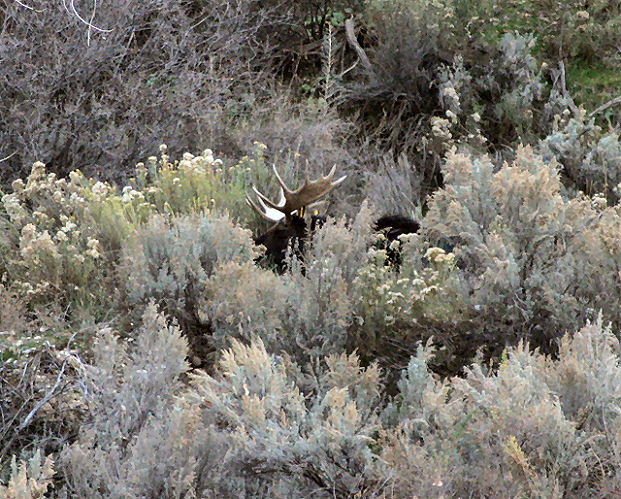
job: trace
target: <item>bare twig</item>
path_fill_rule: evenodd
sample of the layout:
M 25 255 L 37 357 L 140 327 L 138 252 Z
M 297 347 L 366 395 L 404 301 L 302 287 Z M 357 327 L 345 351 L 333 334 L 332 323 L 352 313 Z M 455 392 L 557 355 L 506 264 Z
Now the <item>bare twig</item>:
M 594 115 L 599 113 L 615 105 L 621 103 L 621 95 L 612 99 L 604 104 L 600 106 L 590 113 L 589 112 L 589 117 L 593 117 Z
M 18 151 L 14 151 L 13 153 L 1 159 L 0 158 L 0 163 L 5 161 L 9 159 L 14 156 L 17 152 Z
M 568 102 L 570 108 L 574 115 L 577 116 L 579 115 L 579 111 L 566 87 L 566 76 L 564 62 L 561 60 L 559 63 L 561 86 L 561 91 L 563 95 Z
M 91 29 L 103 33 L 108 33 L 113 31 L 113 29 L 109 29 L 101 28 L 95 25 L 81 17 L 79 13 L 78 13 L 74 4 L 75 0 L 69 0 L 69 4 L 67 4 L 67 0 L 63 0 L 63 6 L 68 13 L 76 17 L 79 21 L 88 26 L 90 32 Z M 96 5 L 96 0 L 94 0 L 93 13 L 94 16 Z
M 70 347 L 73 340 L 80 331 L 76 331 L 68 341 L 65 349 L 66 355 L 54 385 L 35 406 L 26 417 L 23 422 L 19 425 L 18 430 L 19 431 L 23 429 L 28 425 L 30 421 L 38 411 L 39 409 L 56 395 L 56 391 L 61 383 L 67 361 L 70 356 Z
M 40 408 L 56 395 L 56 389 L 60 386 L 66 365 L 68 359 L 64 359 L 63 363 L 55 384 L 35 406 L 26 417 L 23 422 L 19 425 L 18 430 L 19 431 L 23 430 L 30 422 Z
M 356 52 L 361 62 L 365 68 L 370 74 L 374 74 L 373 68 L 371 64 L 369 59 L 364 50 L 359 44 L 356 38 L 354 31 L 354 23 L 352 18 L 346 20 L 345 25 L 346 30 L 346 34 L 348 41 L 352 47 Z
M 35 9 L 34 8 L 30 6 L 25 4 L 19 0 L 14 0 L 17 4 L 29 10 L 35 11 Z
M 90 46 L 91 34 L 91 27 L 94 20 L 97 6 L 97 1 L 93 0 L 93 5 L 91 15 L 89 22 L 87 34 L 87 46 Z

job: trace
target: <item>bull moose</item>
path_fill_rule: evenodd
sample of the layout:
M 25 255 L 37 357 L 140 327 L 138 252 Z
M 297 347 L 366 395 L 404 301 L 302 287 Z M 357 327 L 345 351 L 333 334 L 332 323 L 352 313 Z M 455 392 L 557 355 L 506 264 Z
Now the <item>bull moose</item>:
M 276 266 L 279 271 L 285 271 L 287 250 L 291 245 L 299 256 L 303 255 L 305 240 L 325 221 L 325 217 L 313 213 L 310 217 L 310 228 L 304 216 L 326 195 L 345 180 L 346 175 L 334 180 L 336 166 L 326 175 L 311 181 L 307 174 L 303 185 L 295 190 L 289 189 L 273 165 L 273 172 L 280 187 L 278 202 L 273 202 L 253 186 L 256 199 L 246 196 L 246 201 L 257 214 L 273 224 L 269 229 L 255 240 L 256 244 L 266 247 L 265 258 Z M 398 267 L 400 260 L 398 253 L 391 249 L 390 243 L 396 240 L 401 235 L 415 233 L 420 229 L 419 223 L 408 217 L 400 215 L 389 215 L 380 217 L 374 224 L 374 230 L 382 233 L 386 236 L 383 247 L 387 249 L 389 262 Z

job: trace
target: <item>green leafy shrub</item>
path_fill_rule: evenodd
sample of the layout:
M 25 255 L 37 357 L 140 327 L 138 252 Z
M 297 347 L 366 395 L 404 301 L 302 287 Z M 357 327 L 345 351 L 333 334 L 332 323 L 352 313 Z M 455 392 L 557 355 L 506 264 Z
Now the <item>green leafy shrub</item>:
M 620 39 L 618 27 L 621 11 L 616 3 L 605 0 L 593 2 L 586 2 L 575 0 L 561 3 L 547 2 L 543 9 L 540 3 L 526 0 L 518 3 L 497 2 L 490 6 L 500 23 L 508 25 L 519 23 L 537 36 L 539 45 L 546 55 L 555 57 L 560 53 L 572 58 L 582 58 L 590 61 L 603 57 L 614 61 L 613 51 Z
M 237 164 L 227 167 L 221 159 L 214 159 L 213 152 L 209 149 L 204 150 L 202 154 L 197 156 L 186 152 L 180 161 L 171 161 L 167 153 L 167 148 L 165 144 L 160 145 L 161 156 L 159 160 L 154 156 L 149 157 L 148 166 L 141 163 L 137 164 L 134 186 L 124 188 L 124 197 L 138 191 L 159 214 L 188 214 L 216 208 L 222 211 L 227 210 L 233 219 L 247 218 L 250 211 L 245 201 L 245 195 L 253 185 L 264 186 L 268 177 L 268 169 L 264 161 L 265 145 L 255 142 L 253 157 L 244 156 Z
M 62 307 L 70 306 L 79 309 L 95 305 L 99 300 L 101 313 L 115 300 L 118 274 L 116 270 L 122 247 L 127 246 L 131 234 L 142 229 L 152 218 L 196 213 L 216 207 L 228 210 L 238 218 L 247 219 L 250 211 L 243 198 L 252 184 L 265 185 L 268 181 L 268 171 L 263 158 L 264 145 L 256 143 L 254 158 L 245 157 L 236 165 L 228 168 L 207 149 L 202 157 L 186 154 L 180 162 L 171 163 L 163 144 L 161 158 L 150 157 L 148 171 L 142 163 L 137 166 L 137 178 L 121 190 L 106 183 L 87 178 L 78 171 L 71 173 L 68 179 L 57 179 L 54 173 L 47 173 L 44 164 L 36 162 L 26 182 L 19 179 L 13 182 L 12 192 L 2 195 L 0 221 L 5 229 L 0 237 L 1 248 L 0 269 L 8 290 L 24 297 L 27 303 L 39 307 L 54 302 Z

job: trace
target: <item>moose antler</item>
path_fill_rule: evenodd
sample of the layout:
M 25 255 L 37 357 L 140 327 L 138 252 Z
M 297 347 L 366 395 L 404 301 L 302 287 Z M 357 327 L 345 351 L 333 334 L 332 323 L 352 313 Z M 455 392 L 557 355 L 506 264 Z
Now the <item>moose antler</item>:
M 272 208 L 266 206 L 262 200 L 259 193 L 253 185 L 253 189 L 257 195 L 257 202 L 253 201 L 247 193 L 246 197 L 246 201 L 249 206 L 258 214 L 265 219 L 271 222 L 278 222 L 284 218 L 285 218 L 285 214 L 282 212 Z
M 304 185 L 296 190 L 292 190 L 287 187 L 273 165 L 273 171 L 280 186 L 279 199 L 277 203 L 271 201 L 253 186 L 253 190 L 257 196 L 257 204 L 248 195 L 246 198 L 247 203 L 261 216 L 266 219 L 273 222 L 278 222 L 284 218 L 287 217 L 316 202 L 328 193 L 335 187 L 345 180 L 346 175 L 334 181 L 333 180 L 336 169 L 335 164 L 327 176 L 321 176 L 317 179 L 313 181 L 310 180 L 307 172 Z

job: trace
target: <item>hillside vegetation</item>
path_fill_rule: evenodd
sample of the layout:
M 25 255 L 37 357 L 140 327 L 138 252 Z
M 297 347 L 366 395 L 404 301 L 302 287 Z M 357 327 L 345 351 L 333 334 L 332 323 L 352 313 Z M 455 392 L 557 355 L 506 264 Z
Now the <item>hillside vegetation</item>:
M 257 1 L 30 2 L 0 1 L 0 364 L 0 497 L 158 498 L 162 497 L 595 498 L 621 496 L 621 8 L 613 1 L 570 2 L 425 0 Z M 335 168 L 348 178 L 331 193 L 321 210 L 329 217 L 300 254 L 290 252 L 285 273 L 259 263 L 264 250 L 252 241 L 269 226 L 245 202 L 253 187 L 272 196 L 278 189 L 273 164 L 292 187 Z M 418 220 L 422 228 L 383 249 L 372 226 L 380 215 L 400 213 Z M 400 266 L 388 264 L 398 250 Z

